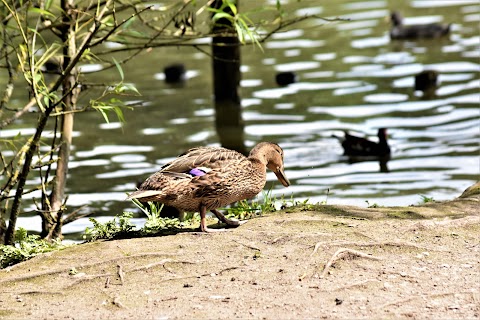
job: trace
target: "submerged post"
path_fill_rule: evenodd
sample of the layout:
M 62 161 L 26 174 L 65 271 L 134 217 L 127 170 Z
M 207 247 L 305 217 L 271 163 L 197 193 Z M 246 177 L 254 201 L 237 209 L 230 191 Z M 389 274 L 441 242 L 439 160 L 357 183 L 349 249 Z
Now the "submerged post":
M 222 18 L 215 22 L 212 30 L 215 35 L 212 40 L 212 60 L 214 91 L 215 109 L 216 113 L 215 122 L 217 133 L 219 137 L 221 145 L 226 148 L 233 149 L 245 154 L 246 150 L 244 144 L 244 124 L 241 112 L 241 99 L 239 94 L 241 74 L 240 71 L 240 43 L 234 25 L 227 18 Z M 216 0 L 211 4 L 214 9 L 220 9 L 225 1 L 221 0 Z M 223 10 L 229 14 L 233 14 L 227 5 Z M 239 1 L 237 0 L 235 4 L 238 9 Z

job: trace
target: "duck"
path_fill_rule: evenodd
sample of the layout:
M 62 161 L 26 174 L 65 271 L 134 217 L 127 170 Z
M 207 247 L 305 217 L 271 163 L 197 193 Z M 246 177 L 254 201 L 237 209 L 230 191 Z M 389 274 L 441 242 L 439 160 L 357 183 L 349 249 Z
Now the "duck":
M 393 11 L 391 14 L 391 20 L 393 24 L 390 31 L 390 39 L 407 39 L 430 38 L 439 38 L 448 34 L 450 31 L 451 24 L 440 24 L 436 23 L 416 25 L 403 26 L 403 18 L 401 14 L 397 11 Z
M 378 157 L 382 157 L 389 156 L 391 152 L 387 139 L 387 128 L 379 128 L 377 135 L 379 139 L 378 143 L 367 139 L 362 137 L 355 136 L 350 134 L 346 131 L 343 133 L 345 134 L 343 138 L 340 138 L 342 146 L 344 150 L 344 155 L 355 157 L 367 157 L 371 156 Z
M 438 72 L 434 70 L 425 70 L 415 75 L 415 81 L 414 88 L 415 90 L 419 90 L 425 92 L 433 90 L 437 87 L 438 81 Z
M 218 219 L 229 227 L 237 227 L 246 221 L 229 220 L 217 209 L 241 200 L 252 198 L 262 191 L 266 183 L 266 168 L 272 170 L 283 186 L 287 187 L 291 184 L 284 171 L 284 152 L 278 144 L 270 142 L 259 142 L 246 156 L 236 151 L 221 147 L 204 146 L 192 148 L 177 157 L 172 161 L 162 166 L 160 170 L 148 177 L 127 199 L 137 199 L 142 203 L 150 201 L 161 203 L 174 207 L 183 212 L 199 212 L 201 217 L 200 228 L 201 232 L 215 232 L 223 229 L 209 229 L 206 224 L 206 211 L 211 211 Z
M 181 63 L 173 63 L 175 64 L 168 65 L 164 67 L 165 82 L 170 83 L 179 83 L 185 81 L 186 71 L 185 65 Z
M 275 77 L 276 83 L 280 86 L 286 86 L 293 83 L 297 82 L 298 77 L 296 73 L 294 72 L 289 71 L 287 72 L 278 72 Z

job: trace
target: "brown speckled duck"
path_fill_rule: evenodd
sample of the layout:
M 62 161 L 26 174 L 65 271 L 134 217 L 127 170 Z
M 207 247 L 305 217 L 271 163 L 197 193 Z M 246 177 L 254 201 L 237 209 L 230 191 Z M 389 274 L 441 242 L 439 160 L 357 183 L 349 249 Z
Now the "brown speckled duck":
M 435 23 L 403 26 L 403 16 L 397 11 L 393 11 L 391 15 L 392 26 L 390 32 L 390 39 L 407 39 L 430 38 L 438 38 L 447 35 L 450 31 L 450 24 L 441 24 Z
M 222 222 L 234 227 L 239 226 L 242 222 L 228 219 L 216 209 L 238 201 L 252 198 L 262 191 L 266 182 L 266 168 L 272 170 L 283 185 L 287 188 L 290 184 L 284 172 L 283 151 L 276 143 L 262 142 L 255 146 L 247 157 L 236 151 L 220 147 L 197 147 L 189 150 L 161 168 L 161 170 L 153 174 L 142 183 L 138 190 L 129 195 L 128 199 L 137 199 L 141 202 L 153 201 L 177 208 L 182 211 L 199 212 L 201 217 L 200 227 L 201 231 L 206 232 L 214 231 L 206 227 L 206 213 L 208 209 Z

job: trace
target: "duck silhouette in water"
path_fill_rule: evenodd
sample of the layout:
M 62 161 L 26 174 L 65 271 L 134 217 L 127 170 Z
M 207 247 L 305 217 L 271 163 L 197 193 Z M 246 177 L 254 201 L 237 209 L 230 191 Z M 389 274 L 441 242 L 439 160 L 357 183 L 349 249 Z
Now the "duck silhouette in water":
M 352 135 L 345 131 L 344 137 L 333 136 L 340 140 L 340 142 L 344 150 L 344 155 L 348 156 L 348 163 L 353 164 L 353 163 L 376 160 L 375 161 L 379 160 L 380 172 L 390 172 L 386 163 L 390 160 L 391 150 L 387 140 L 387 128 L 380 128 L 377 134 L 379 141 L 377 142 L 371 141 L 365 138 Z
M 339 138 L 342 146 L 344 150 L 344 155 L 356 157 L 382 157 L 389 156 L 391 152 L 387 139 L 387 128 L 379 128 L 377 134 L 379 141 L 377 142 L 371 141 L 365 138 L 352 135 L 345 131 L 345 135 L 343 138 Z
M 390 32 L 390 39 L 408 39 L 431 38 L 439 38 L 448 34 L 450 31 L 451 24 L 443 24 L 435 23 L 427 24 L 407 25 L 403 25 L 403 18 L 401 14 L 397 11 L 392 11 L 391 16 L 392 26 Z

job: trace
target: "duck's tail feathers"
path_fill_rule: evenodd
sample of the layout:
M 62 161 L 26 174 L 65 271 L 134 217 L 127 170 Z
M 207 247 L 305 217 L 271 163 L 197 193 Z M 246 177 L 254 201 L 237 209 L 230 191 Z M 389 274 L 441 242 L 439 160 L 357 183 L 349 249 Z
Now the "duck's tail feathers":
M 156 190 L 139 190 L 130 194 L 126 199 L 126 200 L 135 199 L 148 198 L 154 196 L 156 196 L 162 194 L 162 191 Z
M 345 140 L 345 136 L 348 134 L 347 131 L 344 131 L 344 136 L 340 136 L 334 133 L 330 136 L 333 138 L 337 139 L 341 142 L 343 142 Z

